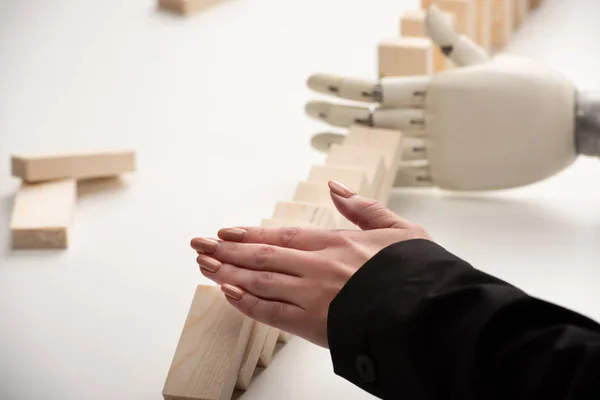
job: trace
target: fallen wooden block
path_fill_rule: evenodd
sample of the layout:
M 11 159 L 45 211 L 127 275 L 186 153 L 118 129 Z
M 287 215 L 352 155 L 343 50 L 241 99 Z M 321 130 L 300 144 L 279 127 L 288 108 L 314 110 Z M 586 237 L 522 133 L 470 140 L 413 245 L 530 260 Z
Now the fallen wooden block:
M 293 336 L 293 335 L 287 332 L 282 331 L 281 330 L 278 338 L 278 342 L 283 343 L 287 343 L 290 341 Z
M 41 183 L 22 183 L 21 187 L 16 194 L 14 202 L 10 226 L 12 238 L 12 249 L 64 249 L 68 247 L 69 241 L 69 230 L 72 220 L 72 216 L 77 194 L 77 186 L 75 180 L 68 179 Z
M 457 32 L 474 40 L 476 33 L 476 7 L 475 0 L 437 0 L 437 5 L 445 12 L 454 16 L 454 25 Z
M 344 145 L 360 146 L 361 147 L 381 151 L 386 168 L 387 174 L 380 190 L 374 196 L 377 200 L 383 204 L 387 204 L 391 189 L 394 183 L 396 172 L 402 156 L 402 135 L 400 131 L 355 125 L 350 127 L 348 135 L 344 141 Z
M 335 228 L 337 225 L 333 212 L 330 207 L 321 204 L 315 203 L 287 201 L 281 201 L 276 204 L 273 215 L 273 219 L 281 221 L 283 219 L 295 224 L 299 223 L 308 223 L 319 227 L 328 228 Z
M 514 0 L 493 0 L 492 17 L 492 46 L 497 49 L 501 49 L 505 47 L 511 39 L 514 23 L 513 19 L 514 15 Z
M 324 165 L 313 165 L 306 181 L 318 184 L 329 191 L 328 183 L 331 179 L 345 184 L 354 190 L 359 194 L 365 197 L 373 197 L 373 190 L 368 180 L 365 168 L 348 166 Z
M 37 182 L 61 179 L 87 179 L 109 177 L 135 171 L 135 155 L 133 151 L 108 151 L 102 152 L 77 153 L 33 156 L 12 156 L 12 175 L 18 177 L 27 182 Z
M 220 1 L 221 0 L 159 0 L 159 7 L 169 11 L 184 15 L 188 15 L 202 10 L 207 8 L 212 5 Z
M 258 366 L 265 367 L 269 365 L 272 360 L 273 354 L 280 335 L 280 330 L 271 327 L 268 333 L 261 353 L 258 362 Z
M 386 39 L 379 42 L 378 47 L 378 72 L 379 78 L 399 76 L 430 75 L 434 73 L 433 62 L 433 45 L 431 40 L 426 38 L 403 37 L 399 38 Z
M 352 145 L 347 143 L 342 144 L 333 144 L 330 148 L 325 163 L 327 165 L 343 167 L 358 167 L 365 170 L 367 180 L 372 189 L 371 197 L 376 197 L 376 195 L 382 188 L 388 172 L 383 157 L 383 152 L 378 149 L 374 149 L 363 146 Z
M 164 400 L 228 400 L 232 396 L 241 365 L 255 322 L 241 313 L 229 304 L 219 287 L 198 285 L 163 389 Z
M 425 30 L 425 10 L 412 10 L 404 13 L 400 20 L 400 37 L 410 37 L 429 38 Z M 453 67 L 452 63 L 442 52 L 439 46 L 433 46 L 433 73 L 438 73 Z M 454 14 L 446 13 L 447 17 L 452 26 L 454 26 Z
M 342 215 L 336 209 L 331 198 L 329 187 L 320 183 L 302 181 L 298 183 L 293 199 L 295 201 L 321 204 L 331 208 L 335 218 L 338 229 L 358 229 L 355 225 L 350 222 Z
M 271 328 L 267 325 L 255 321 L 251 336 L 245 351 L 235 388 L 239 390 L 247 390 L 249 387 L 258 363 L 258 361 L 263 349 L 268 335 Z

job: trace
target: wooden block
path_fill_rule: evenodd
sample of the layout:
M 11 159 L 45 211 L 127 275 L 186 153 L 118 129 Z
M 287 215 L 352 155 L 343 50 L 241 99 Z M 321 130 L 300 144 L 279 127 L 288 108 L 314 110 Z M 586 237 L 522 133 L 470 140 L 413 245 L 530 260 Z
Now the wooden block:
M 300 222 L 309 223 L 316 226 L 324 228 L 332 229 L 337 227 L 337 223 L 334 216 L 332 209 L 328 206 L 316 203 L 287 201 L 277 202 L 273 215 L 273 219 L 278 220 L 287 220 L 295 223 Z
M 543 0 L 530 0 L 530 9 L 536 8 L 542 4 Z
M 333 144 L 330 148 L 325 163 L 327 165 L 346 167 L 359 167 L 365 170 L 367 179 L 373 191 L 372 196 L 379 192 L 383 186 L 388 171 L 383 158 L 383 152 L 377 149 L 372 149 L 354 145 L 344 144 Z
M 337 226 L 338 229 L 357 229 L 357 227 L 351 223 L 342 215 L 337 210 L 334 205 L 330 195 L 330 191 L 327 185 L 311 182 L 302 181 L 298 183 L 293 200 L 295 201 L 321 204 L 329 207 L 332 209 Z
M 69 241 L 68 231 L 70 226 L 77 193 L 76 180 L 69 179 L 49 182 L 28 184 L 23 182 L 15 197 L 11 220 L 12 248 L 17 249 L 64 249 L 68 247 Z
M 246 317 L 229 304 L 218 287 L 198 285 L 163 389 L 164 400 L 228 400 L 232 396 L 245 351 L 253 329 L 254 321 Z
M 492 0 L 476 0 L 476 31 L 475 42 L 488 51 L 492 50 Z
M 316 225 L 311 223 L 294 220 L 283 219 L 275 218 L 271 218 L 269 219 L 263 219 L 260 224 L 261 227 L 271 228 L 284 227 L 292 227 L 296 226 L 305 227 L 316 227 Z
M 435 0 L 421 0 L 421 8 L 425 10 L 426 9 L 432 4 L 433 4 L 437 1 Z
M 374 192 L 369 182 L 364 168 L 360 167 L 356 167 L 328 165 L 314 165 L 311 169 L 307 181 L 308 182 L 319 184 L 329 192 L 328 181 L 335 180 L 345 184 L 354 190 L 359 194 L 365 197 L 374 197 Z
M 474 0 L 437 0 L 437 5 L 444 11 L 454 16 L 454 25 L 456 30 L 461 34 L 467 36 L 472 39 L 474 39 L 476 35 L 476 5 Z
M 515 2 L 514 8 L 513 29 L 515 29 L 522 25 L 527 17 L 530 7 L 530 0 L 514 0 Z
M 135 155 L 133 151 L 108 151 L 102 152 L 77 153 L 35 156 L 12 156 L 12 175 L 20 178 L 27 182 L 37 182 L 61 179 L 85 179 L 109 177 L 118 175 L 135 170 Z
M 184 15 L 188 15 L 202 10 L 207 8 L 212 5 L 220 1 L 221 0 L 159 0 L 158 5 L 162 8 L 169 11 Z
M 493 0 L 492 15 L 492 46 L 497 49 L 502 49 L 507 45 L 511 38 L 514 24 L 513 19 L 514 13 L 513 8 L 514 4 L 514 0 Z
M 401 131 L 367 127 L 356 125 L 350 127 L 348 135 L 344 141 L 344 145 L 360 146 L 362 147 L 381 151 L 383 154 L 383 158 L 386 167 L 387 175 L 381 188 L 374 197 L 383 204 L 387 204 L 392 186 L 395 179 L 395 175 L 402 156 L 402 136 Z
M 425 31 L 425 11 L 421 10 L 412 10 L 404 13 L 400 21 L 400 37 L 412 37 L 429 38 Z M 452 63 L 442 52 L 439 46 L 433 46 L 433 72 L 438 73 L 453 67 Z M 452 26 L 455 25 L 454 20 L 455 18 L 453 14 L 447 13 L 447 16 Z
M 288 343 L 290 339 L 294 336 L 288 332 L 280 331 L 278 342 L 283 343 Z
M 264 347 L 267 336 L 271 328 L 267 325 L 255 321 L 250 339 L 246 348 L 236 383 L 236 389 L 241 390 L 247 390 L 249 387 L 255 371 L 260 356 Z
M 272 357 L 279 337 L 280 331 L 274 328 L 270 328 L 269 332 L 265 341 L 264 346 L 261 353 L 259 358 L 258 365 L 262 367 L 267 367 L 270 363 L 272 361 Z
M 423 38 L 404 37 L 381 40 L 378 46 L 378 72 L 379 78 L 398 76 L 429 75 L 433 74 L 433 45 L 431 39 Z

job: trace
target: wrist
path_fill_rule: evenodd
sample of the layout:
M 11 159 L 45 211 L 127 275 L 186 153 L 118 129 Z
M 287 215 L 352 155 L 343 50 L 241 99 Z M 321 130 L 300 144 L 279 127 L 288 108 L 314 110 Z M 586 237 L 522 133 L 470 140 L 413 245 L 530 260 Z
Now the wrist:
M 576 150 L 578 154 L 592 156 L 596 156 L 600 157 L 600 91 L 596 92 L 579 92 L 577 98 L 575 124 L 575 140 Z

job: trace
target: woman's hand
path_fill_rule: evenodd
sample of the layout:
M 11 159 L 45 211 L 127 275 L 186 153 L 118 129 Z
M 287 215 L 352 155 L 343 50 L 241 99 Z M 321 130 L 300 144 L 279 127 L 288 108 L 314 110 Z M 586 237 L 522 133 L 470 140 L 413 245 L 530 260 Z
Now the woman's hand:
M 327 332 L 328 309 L 332 300 L 357 270 L 382 249 L 397 242 L 412 239 L 431 239 L 422 228 L 401 218 L 384 206 L 372 200 L 360 196 L 344 185 L 333 181 L 329 185 L 335 206 L 344 216 L 363 230 L 331 230 L 293 227 L 277 228 L 239 227 L 223 229 L 218 232 L 219 240 L 196 238 L 191 241 L 191 245 L 199 254 L 197 260 L 203 275 L 221 285 L 230 303 L 244 314 L 258 321 L 296 335 L 324 347 L 328 347 Z

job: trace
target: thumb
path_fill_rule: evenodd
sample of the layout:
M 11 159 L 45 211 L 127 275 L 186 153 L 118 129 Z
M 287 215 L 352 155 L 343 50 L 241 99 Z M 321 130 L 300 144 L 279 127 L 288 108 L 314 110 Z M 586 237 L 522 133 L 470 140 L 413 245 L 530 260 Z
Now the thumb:
M 400 229 L 406 228 L 410 225 L 408 221 L 404 220 L 385 206 L 374 200 L 360 196 L 347 186 L 342 183 L 335 181 L 329 181 L 328 185 L 331 191 L 331 197 L 338 211 L 348 220 L 359 227 L 363 230 L 394 228 Z

